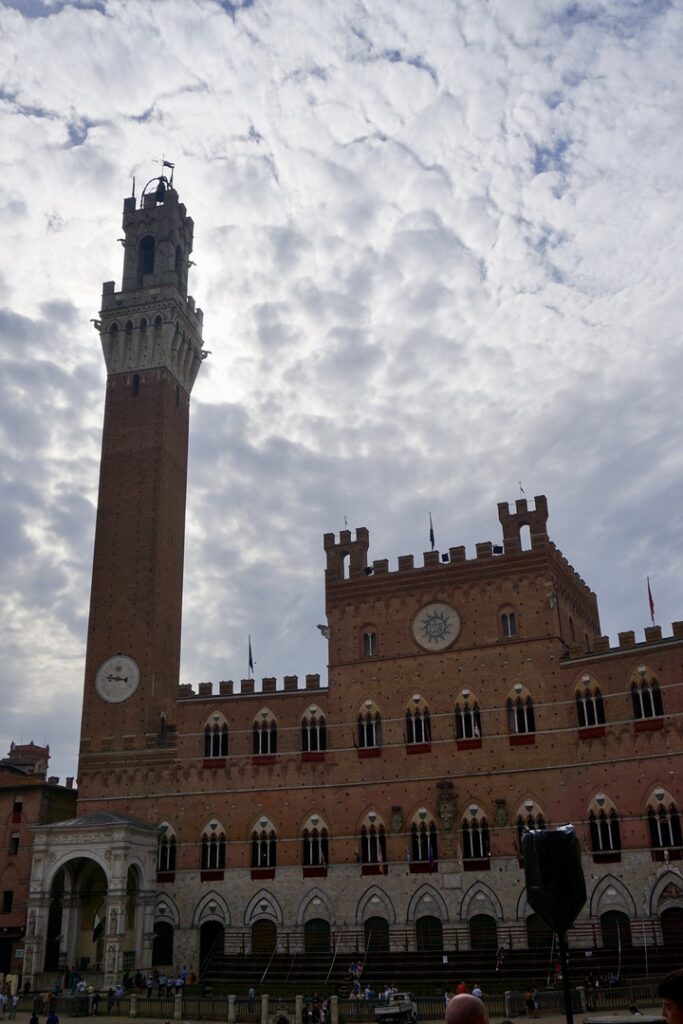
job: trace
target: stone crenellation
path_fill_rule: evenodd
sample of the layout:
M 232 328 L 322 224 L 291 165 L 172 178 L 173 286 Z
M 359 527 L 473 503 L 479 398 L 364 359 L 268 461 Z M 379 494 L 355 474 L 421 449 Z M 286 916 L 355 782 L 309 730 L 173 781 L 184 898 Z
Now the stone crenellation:
M 498 503 L 498 513 L 503 532 L 502 542 L 484 541 L 475 544 L 475 558 L 468 558 L 465 545 L 450 546 L 444 553 L 438 550 L 422 552 L 422 565 L 416 565 L 416 555 L 410 554 L 397 556 L 397 569 L 391 571 L 388 559 L 377 559 L 368 564 L 369 532 L 366 527 L 356 528 L 354 540 L 350 530 L 340 531 L 338 540 L 336 533 L 325 533 L 324 548 L 327 556 L 326 579 L 328 583 L 342 583 L 357 579 L 438 568 L 446 571 L 453 566 L 474 565 L 490 559 L 502 560 L 507 556 L 528 556 L 542 548 L 549 548 L 562 568 L 589 594 L 593 593 L 580 575 L 548 537 L 546 526 L 548 515 L 547 498 L 543 495 L 535 496 L 533 509 L 526 499 L 516 500 L 514 513 L 507 502 Z M 530 547 L 522 548 L 520 536 L 526 526 L 530 532 Z M 345 566 L 348 557 L 348 574 Z
M 282 685 L 278 689 L 276 677 L 263 677 L 260 682 L 260 689 L 256 689 L 256 681 L 252 679 L 241 679 L 238 690 L 233 680 L 227 680 L 219 681 L 217 692 L 213 682 L 198 682 L 196 691 L 191 683 L 180 684 L 178 688 L 178 700 L 223 697 L 241 698 L 245 696 L 261 696 L 266 693 L 281 697 L 294 693 L 323 690 L 327 688 L 321 681 L 319 674 L 307 674 L 304 679 L 303 686 L 299 686 L 299 679 L 297 675 L 283 676 Z

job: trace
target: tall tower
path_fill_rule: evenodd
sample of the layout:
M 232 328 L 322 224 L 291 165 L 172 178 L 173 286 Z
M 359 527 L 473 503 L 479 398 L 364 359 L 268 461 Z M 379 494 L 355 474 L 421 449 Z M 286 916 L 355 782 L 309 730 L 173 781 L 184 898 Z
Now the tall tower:
M 104 282 L 99 326 L 107 376 L 99 491 L 86 660 L 79 774 L 82 794 L 87 793 L 89 771 L 109 761 L 138 759 L 167 745 L 173 733 L 173 710 L 179 674 L 187 464 L 190 393 L 204 355 L 201 345 L 202 313 L 186 293 L 194 226 L 170 181 L 163 176 L 147 184 L 138 207 L 135 196 L 123 200 L 124 259 L 122 288 L 117 293 L 114 282 Z

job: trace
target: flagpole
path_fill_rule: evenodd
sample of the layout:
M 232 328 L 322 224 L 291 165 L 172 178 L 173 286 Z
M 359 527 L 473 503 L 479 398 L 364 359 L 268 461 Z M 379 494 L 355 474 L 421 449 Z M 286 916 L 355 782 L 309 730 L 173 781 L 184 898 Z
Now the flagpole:
M 652 625 L 655 626 L 655 606 L 650 584 L 649 576 L 646 577 L 647 581 L 648 601 Z

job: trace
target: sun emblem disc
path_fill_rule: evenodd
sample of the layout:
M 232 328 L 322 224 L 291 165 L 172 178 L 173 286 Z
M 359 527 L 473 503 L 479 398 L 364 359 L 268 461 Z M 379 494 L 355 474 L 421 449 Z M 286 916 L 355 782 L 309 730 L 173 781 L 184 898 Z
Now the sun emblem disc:
M 413 636 L 417 643 L 427 651 L 441 651 L 448 647 L 456 640 L 461 628 L 461 620 L 457 611 L 451 606 L 441 602 L 435 602 L 425 606 L 418 612 L 413 621 Z

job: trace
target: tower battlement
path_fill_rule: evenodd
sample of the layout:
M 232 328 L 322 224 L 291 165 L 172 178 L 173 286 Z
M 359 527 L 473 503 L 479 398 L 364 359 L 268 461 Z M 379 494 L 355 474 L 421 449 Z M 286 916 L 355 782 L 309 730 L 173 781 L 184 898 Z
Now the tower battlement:
M 294 693 L 301 693 L 307 691 L 318 691 L 322 688 L 319 674 L 306 674 L 303 687 L 299 687 L 299 677 L 295 675 L 283 676 L 282 686 L 278 689 L 276 677 L 263 677 L 260 682 L 260 688 L 256 690 L 256 679 L 245 679 L 241 680 L 237 689 L 233 680 L 223 680 L 218 683 L 218 689 L 216 692 L 213 682 L 202 682 L 198 683 L 196 692 L 192 684 L 180 684 L 178 691 L 178 700 L 223 697 L 230 698 L 234 697 L 241 698 L 248 696 L 260 697 L 266 695 L 279 697 Z
M 526 554 L 546 547 L 552 549 L 565 569 L 572 572 L 580 583 L 586 584 L 549 539 L 546 527 L 548 516 L 547 498 L 543 495 L 534 497 L 534 508 L 530 507 L 526 499 L 516 501 L 513 512 L 505 501 L 498 504 L 498 517 L 503 531 L 502 544 L 491 541 L 476 542 L 474 558 L 468 558 L 465 545 L 451 546 L 447 551 L 431 550 L 422 553 L 422 565 L 417 565 L 415 554 L 398 555 L 396 572 L 400 573 L 439 568 L 446 570 L 454 564 L 478 563 L 488 559 L 497 559 L 504 555 Z M 326 582 L 332 583 L 390 573 L 389 559 L 377 559 L 368 564 L 369 532 L 366 527 L 358 527 L 353 540 L 351 530 L 340 531 L 339 538 L 333 533 L 325 533 L 323 540 L 326 557 Z M 525 526 L 529 528 L 530 548 L 522 547 L 521 533 Z M 345 566 L 348 558 L 348 572 Z
M 205 354 L 202 348 L 203 314 L 187 291 L 194 225 L 174 188 L 164 177 L 151 181 L 144 191 L 139 206 L 134 195 L 125 199 L 122 220 L 124 256 L 121 290 L 117 292 L 114 281 L 104 282 L 99 327 L 103 351 L 108 373 L 127 373 L 161 367 L 167 367 L 176 379 L 190 393 Z

